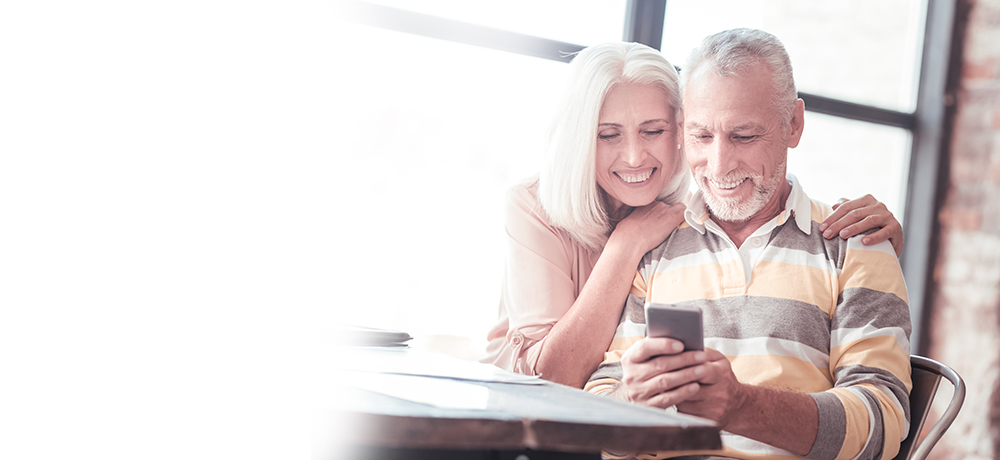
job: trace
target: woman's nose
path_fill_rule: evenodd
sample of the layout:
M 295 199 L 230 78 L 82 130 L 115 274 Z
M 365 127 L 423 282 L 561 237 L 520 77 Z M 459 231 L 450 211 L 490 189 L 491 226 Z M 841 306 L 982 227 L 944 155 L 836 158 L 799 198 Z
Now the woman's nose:
M 637 167 L 641 165 L 647 154 L 645 145 L 636 136 L 626 136 L 623 145 L 623 150 L 620 156 L 623 161 L 630 166 Z

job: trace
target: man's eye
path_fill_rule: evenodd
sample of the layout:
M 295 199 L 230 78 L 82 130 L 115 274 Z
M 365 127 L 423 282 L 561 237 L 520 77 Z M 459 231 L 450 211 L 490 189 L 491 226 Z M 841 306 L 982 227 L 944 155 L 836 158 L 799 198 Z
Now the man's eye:
M 757 138 L 757 137 L 758 136 L 755 135 L 751 136 L 734 136 L 734 140 L 735 140 L 739 142 L 748 142 L 753 140 Z

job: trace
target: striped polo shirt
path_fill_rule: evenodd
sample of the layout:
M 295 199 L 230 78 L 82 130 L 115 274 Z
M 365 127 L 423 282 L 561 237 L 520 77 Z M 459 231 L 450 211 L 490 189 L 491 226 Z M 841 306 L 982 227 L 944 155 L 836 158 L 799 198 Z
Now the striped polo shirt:
M 645 336 L 645 302 L 701 307 L 704 317 L 705 346 L 722 352 L 731 362 L 733 371 L 741 383 L 810 394 L 819 408 L 819 431 L 808 458 L 823 460 L 865 458 L 893 458 L 908 430 L 910 377 L 909 356 L 910 323 L 905 285 L 899 263 L 889 241 L 865 247 L 860 236 L 827 240 L 817 228 L 832 211 L 830 207 L 808 198 L 794 176 L 787 176 L 793 187 L 784 210 L 737 247 L 710 217 L 699 193 L 693 196 L 682 224 L 659 246 L 646 254 L 641 262 L 609 352 L 584 389 L 601 394 L 616 388 L 622 377 L 620 359 L 625 350 Z M 738 458 L 796 458 L 796 454 L 723 431 L 723 451 L 702 452 L 640 453 L 637 458 L 662 458 L 684 455 L 707 454 Z

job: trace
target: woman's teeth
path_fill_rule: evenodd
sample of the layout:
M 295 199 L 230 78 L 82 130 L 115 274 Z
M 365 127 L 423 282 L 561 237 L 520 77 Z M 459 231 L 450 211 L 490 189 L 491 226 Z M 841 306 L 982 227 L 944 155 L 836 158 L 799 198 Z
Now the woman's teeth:
M 645 172 L 637 174 L 615 173 L 617 175 L 624 181 L 628 183 L 637 183 L 646 181 L 650 177 L 654 170 L 651 169 Z

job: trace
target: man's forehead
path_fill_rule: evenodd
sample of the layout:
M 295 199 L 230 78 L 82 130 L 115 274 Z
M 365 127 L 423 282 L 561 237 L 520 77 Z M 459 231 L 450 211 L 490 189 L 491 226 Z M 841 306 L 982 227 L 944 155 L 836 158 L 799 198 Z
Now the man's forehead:
M 763 130 L 769 125 L 772 102 L 770 87 L 761 75 L 721 76 L 707 69 L 698 69 L 689 81 L 685 89 L 684 108 L 684 126 L 690 129 L 722 128 L 728 131 L 747 130 Z

